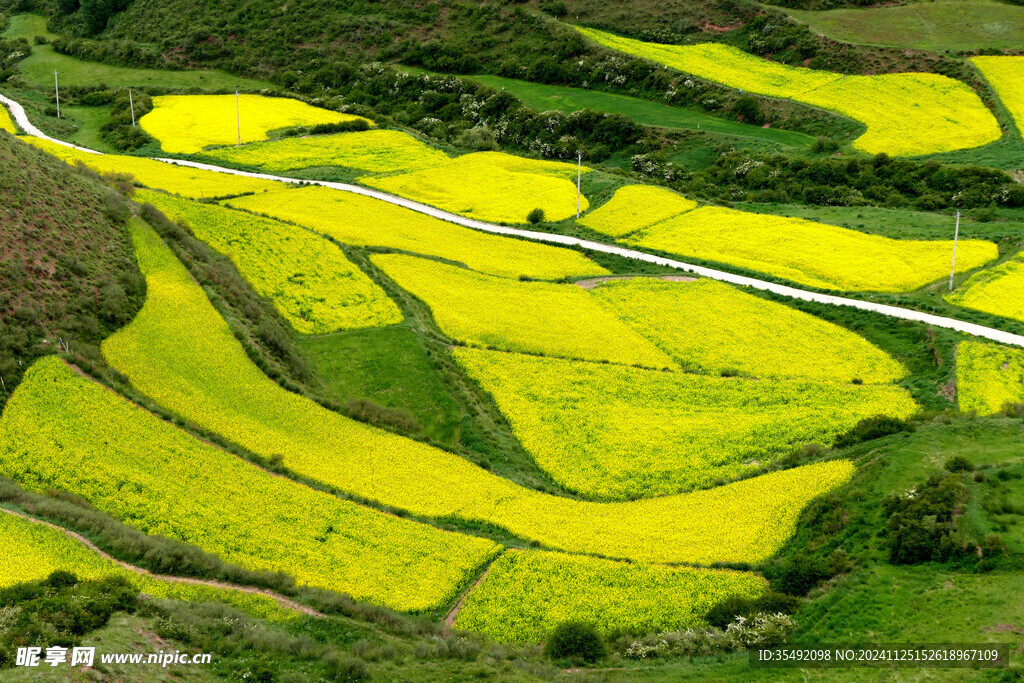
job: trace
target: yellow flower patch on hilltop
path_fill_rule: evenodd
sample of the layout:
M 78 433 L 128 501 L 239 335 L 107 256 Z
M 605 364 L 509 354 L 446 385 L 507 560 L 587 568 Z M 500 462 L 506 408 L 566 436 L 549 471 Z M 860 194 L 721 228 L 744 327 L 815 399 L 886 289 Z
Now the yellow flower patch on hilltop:
M 575 285 L 517 281 L 483 274 L 431 260 L 397 254 L 371 256 L 371 261 L 400 286 L 427 303 L 442 331 L 453 338 L 472 345 L 521 352 L 661 368 L 675 366 L 671 359 L 619 321 L 595 302 L 586 291 Z
M 732 596 L 756 598 L 767 590 L 765 580 L 749 572 L 627 563 L 543 551 L 509 550 L 492 565 L 482 583 L 470 592 L 455 621 L 456 628 L 483 634 L 497 642 L 512 643 L 542 642 L 559 623 L 569 620 L 593 623 L 601 633 L 669 631 L 707 625 L 703 615 L 718 602 Z
M 93 154 L 76 150 L 35 137 L 25 137 L 21 139 L 70 164 L 80 163 L 100 174 L 116 174 L 129 176 L 139 185 L 194 199 L 207 199 L 262 192 L 282 187 L 281 183 L 174 165 L 151 159 L 121 155 Z
M 360 497 L 428 517 L 482 521 L 559 550 L 650 562 L 757 562 L 773 555 L 792 534 L 798 515 L 810 500 L 847 482 L 855 469 L 848 460 L 820 463 L 758 477 L 708 491 L 641 501 L 601 503 L 579 501 L 529 490 L 481 468 L 455 454 L 358 423 L 279 386 L 259 371 L 201 290 L 165 245 L 149 230 L 134 231 L 138 259 L 147 281 L 147 302 L 133 322 L 105 341 L 101 350 L 110 365 L 127 375 L 133 386 L 156 403 L 264 458 L 278 457 L 293 472 Z M 369 572 L 376 562 L 363 560 Z
M 685 257 L 704 259 L 763 273 L 817 288 L 858 291 L 905 292 L 919 288 L 948 275 L 953 241 L 897 240 L 801 219 L 750 213 L 719 207 L 702 207 L 657 224 L 622 240 L 630 245 L 667 252 Z M 961 272 L 982 266 L 998 257 L 998 248 L 994 243 L 977 240 L 960 240 L 958 247 L 957 265 Z
M 443 258 L 464 264 L 477 271 L 513 278 L 523 276 L 540 279 L 556 279 L 567 276 L 608 275 L 608 271 L 573 250 L 480 232 L 438 219 L 376 199 L 322 187 L 306 187 L 229 200 L 228 205 L 296 223 L 350 245 L 383 247 Z
M 938 74 L 912 73 L 853 76 L 779 64 L 744 52 L 734 47 L 716 43 L 693 45 L 668 45 L 639 41 L 588 28 L 573 27 L 591 40 L 608 48 L 639 57 L 733 88 L 756 94 L 790 99 L 837 112 L 864 124 L 868 131 L 854 142 L 854 147 L 870 154 L 883 152 L 896 156 L 922 155 L 978 147 L 1000 139 L 1001 133 L 998 122 L 979 97 L 966 83 Z
M 308 334 L 323 334 L 338 330 L 382 326 L 401 322 L 403 317 L 398 307 L 383 290 L 345 256 L 341 249 L 324 238 L 302 228 L 215 205 L 203 204 L 155 192 L 142 190 L 136 193 L 136 201 L 149 202 L 173 220 L 187 224 L 197 237 L 230 258 L 258 293 L 269 298 L 297 332 Z
M 663 188 L 645 185 L 628 185 L 617 190 L 611 200 L 580 219 L 579 224 L 600 233 L 614 237 L 621 237 L 629 233 L 637 231 L 696 208 L 696 202 Z
M 144 131 L 159 141 L 163 150 L 169 153 L 193 154 L 210 145 L 232 145 L 238 142 L 240 125 L 241 143 L 267 139 L 269 131 L 293 126 L 335 123 L 368 119 L 312 106 L 295 99 L 245 94 L 238 97 L 229 95 L 170 95 L 154 97 L 152 110 L 139 119 L 139 125 Z
M 975 412 L 980 415 L 992 415 L 998 413 L 1008 404 L 1024 404 L 1024 350 L 982 342 L 968 341 L 958 344 L 956 363 L 957 396 L 960 409 L 965 412 Z

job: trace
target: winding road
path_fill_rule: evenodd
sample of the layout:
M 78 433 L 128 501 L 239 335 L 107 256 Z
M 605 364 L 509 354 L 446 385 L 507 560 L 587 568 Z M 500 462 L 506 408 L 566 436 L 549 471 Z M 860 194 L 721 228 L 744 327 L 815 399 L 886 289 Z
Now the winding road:
M 577 247 L 668 267 L 712 279 L 773 293 L 790 298 L 839 306 L 847 306 L 900 319 L 920 322 L 937 327 L 946 328 L 1009 345 L 1024 347 L 1024 336 L 956 319 L 868 301 L 819 293 L 739 275 L 604 243 L 562 235 L 507 227 L 468 218 L 400 197 L 352 184 L 300 179 L 259 173 L 246 172 L 203 163 L 173 159 L 157 158 L 162 162 L 233 175 L 288 183 L 316 185 L 373 198 L 472 229 L 495 234 L 512 236 L 536 241 Z M 22 105 L 0 94 L 0 101 L 8 106 L 17 124 L 27 133 L 67 147 L 94 154 L 101 153 L 47 136 L 30 122 Z

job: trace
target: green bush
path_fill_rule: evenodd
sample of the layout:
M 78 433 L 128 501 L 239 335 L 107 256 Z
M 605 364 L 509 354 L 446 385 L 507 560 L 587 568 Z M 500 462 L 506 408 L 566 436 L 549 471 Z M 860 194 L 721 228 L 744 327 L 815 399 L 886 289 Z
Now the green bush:
M 748 598 L 740 596 L 731 596 L 714 605 L 707 613 L 706 618 L 710 626 L 724 630 L 740 616 L 750 621 L 758 613 L 779 614 L 794 614 L 801 604 L 800 599 L 794 596 L 770 591 L 758 598 Z
M 527 216 L 527 221 L 532 224 L 537 224 L 546 220 L 545 211 L 541 208 L 534 208 Z
M 357 658 L 344 657 L 335 652 L 328 655 L 325 659 L 326 679 L 330 681 L 340 681 L 348 683 L 353 683 L 372 680 L 364 660 Z
M 914 431 L 914 425 L 909 421 L 884 415 L 861 419 L 853 428 L 837 437 L 833 445 L 837 448 L 845 448 L 863 442 L 883 437 L 894 433 Z
M 593 624 L 575 621 L 567 621 L 559 624 L 550 635 L 545 643 L 544 650 L 545 655 L 552 659 L 589 663 L 598 661 L 608 656 L 608 648 Z
M 765 576 L 770 580 L 772 590 L 794 596 L 804 596 L 823 581 L 831 577 L 829 570 L 823 562 L 817 558 L 810 557 L 802 553 L 797 553 L 781 563 L 768 568 L 765 572 Z
M 969 472 L 974 470 L 974 465 L 964 456 L 958 455 L 947 460 L 943 468 L 952 473 L 963 472 Z

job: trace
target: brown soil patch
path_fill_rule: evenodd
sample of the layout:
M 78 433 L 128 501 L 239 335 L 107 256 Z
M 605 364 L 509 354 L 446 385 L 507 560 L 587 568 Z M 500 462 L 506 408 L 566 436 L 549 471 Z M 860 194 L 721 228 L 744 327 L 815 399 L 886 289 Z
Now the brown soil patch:
M 458 614 L 462 608 L 465 601 L 469 594 L 479 586 L 487 576 L 494 561 L 496 561 L 501 555 L 499 554 L 475 582 L 464 591 L 450 612 L 446 615 L 443 625 L 443 631 L 445 635 L 450 633 Z

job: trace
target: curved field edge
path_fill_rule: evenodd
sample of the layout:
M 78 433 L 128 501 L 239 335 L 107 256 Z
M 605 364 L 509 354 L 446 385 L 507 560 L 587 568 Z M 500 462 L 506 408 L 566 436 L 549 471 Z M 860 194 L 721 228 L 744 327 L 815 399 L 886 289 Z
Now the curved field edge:
M 304 610 L 283 598 L 252 589 L 244 589 L 214 582 L 155 575 L 104 556 L 75 534 L 49 524 L 6 509 L 0 509 L 0 542 L 6 550 L 0 556 L 0 588 L 23 582 L 43 579 L 55 570 L 70 571 L 80 578 L 91 579 L 113 576 L 124 577 L 141 592 L 155 597 L 200 602 L 220 602 L 237 608 L 253 616 L 274 621 L 285 621 L 299 616 Z
M 158 534 L 189 543 L 239 566 L 258 571 L 284 571 L 300 583 L 340 592 L 401 611 L 424 612 L 444 606 L 502 547 L 490 541 L 445 531 L 362 507 L 265 471 L 232 454 L 201 441 L 72 370 L 56 357 L 48 356 L 35 363 L 9 401 L 0 420 L 0 471 L 30 491 L 64 490 L 81 497 L 97 509 L 145 533 Z
M 124 373 L 138 390 L 166 408 L 260 456 L 278 457 L 288 470 L 341 491 L 426 518 L 453 518 L 496 525 L 518 536 L 560 550 L 636 560 L 686 563 L 755 562 L 771 556 L 792 533 L 798 514 L 810 500 L 847 480 L 854 470 L 851 462 L 832 461 L 779 472 L 699 493 L 620 503 L 597 503 L 571 500 L 526 489 L 480 468 L 457 455 L 357 423 L 276 385 L 254 366 L 226 324 L 172 253 L 150 229 L 134 231 L 137 255 L 148 284 L 148 300 L 136 320 L 103 343 L 103 352 L 112 366 Z
M 756 598 L 766 590 L 766 581 L 754 573 L 620 562 L 551 552 L 512 549 L 506 552 L 491 565 L 482 581 L 468 593 L 454 621 L 455 628 L 485 635 L 496 642 L 513 643 L 542 642 L 558 623 L 569 620 L 592 622 L 603 635 L 625 632 L 661 632 L 707 625 L 703 615 L 717 602 L 732 596 Z

